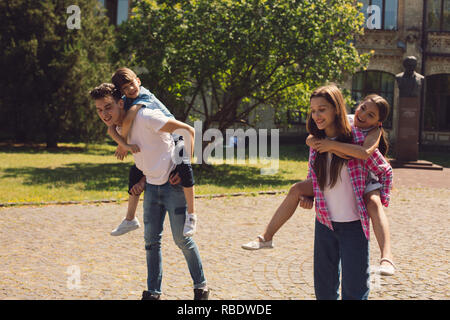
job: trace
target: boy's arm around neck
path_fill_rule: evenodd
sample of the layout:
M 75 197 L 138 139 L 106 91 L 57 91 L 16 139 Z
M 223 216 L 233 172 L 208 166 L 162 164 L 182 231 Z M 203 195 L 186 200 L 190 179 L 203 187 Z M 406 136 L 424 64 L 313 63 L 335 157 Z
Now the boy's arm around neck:
M 132 124 L 134 120 L 136 117 L 137 113 L 143 105 L 139 104 L 137 105 L 133 105 L 126 113 L 124 120 L 123 120 L 121 133 L 122 137 L 126 140 Z
M 125 147 L 127 144 L 126 140 L 120 135 L 119 134 L 116 129 L 116 125 L 111 125 L 113 126 L 109 126 L 107 131 L 108 133 L 115 142 L 119 145 L 123 147 Z
M 168 117 L 168 121 L 160 128 L 160 131 L 170 133 L 174 133 L 183 136 L 185 144 L 186 150 L 188 152 L 190 152 L 189 159 L 191 159 L 194 150 L 195 132 L 194 128 L 187 124 L 177 120 Z

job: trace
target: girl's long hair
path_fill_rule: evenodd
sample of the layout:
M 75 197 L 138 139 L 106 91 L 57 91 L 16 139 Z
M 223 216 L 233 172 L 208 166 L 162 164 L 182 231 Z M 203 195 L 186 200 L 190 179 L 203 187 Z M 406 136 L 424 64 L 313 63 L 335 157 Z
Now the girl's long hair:
M 347 143 L 352 143 L 352 136 L 351 127 L 347 117 L 346 108 L 343 95 L 336 85 L 332 84 L 317 88 L 311 95 L 310 102 L 313 98 L 322 97 L 324 98 L 335 108 L 336 116 L 334 121 L 338 134 L 336 141 Z M 317 156 L 314 162 L 313 167 L 315 173 L 321 190 L 325 189 L 327 178 L 327 153 L 317 153 Z M 330 180 L 329 187 L 332 188 L 336 183 L 343 165 L 348 160 L 335 156 L 333 153 L 330 166 Z M 325 130 L 319 130 L 314 120 L 312 119 L 311 112 L 309 112 L 307 122 L 307 129 L 310 134 L 317 138 L 322 139 L 326 138 Z
M 388 102 L 382 97 L 376 94 L 371 94 L 366 96 L 363 100 L 363 102 L 365 101 L 369 101 L 373 102 L 377 106 L 379 113 L 379 122 L 384 122 L 387 118 L 389 114 L 390 110 L 390 106 Z M 381 136 L 378 148 L 381 154 L 384 156 L 386 155 L 389 149 L 389 141 L 386 134 L 385 130 L 381 127 Z

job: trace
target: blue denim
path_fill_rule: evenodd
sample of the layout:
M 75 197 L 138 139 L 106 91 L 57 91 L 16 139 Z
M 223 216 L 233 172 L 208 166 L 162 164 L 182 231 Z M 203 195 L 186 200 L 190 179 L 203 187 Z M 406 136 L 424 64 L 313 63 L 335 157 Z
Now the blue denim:
M 315 227 L 314 254 L 314 285 L 316 298 L 319 300 L 339 300 L 339 295 L 340 275 L 342 272 L 342 300 L 367 300 L 369 295 L 369 278 L 370 274 L 369 263 L 369 242 L 364 235 L 360 221 L 346 222 L 344 223 L 332 222 L 334 231 L 330 229 L 316 220 Z
M 161 243 L 164 220 L 168 211 L 173 239 L 184 255 L 186 260 L 195 289 L 203 287 L 206 283 L 201 260 L 197 246 L 192 238 L 183 236 L 183 231 L 187 209 L 185 198 L 182 187 L 178 185 L 174 186 L 168 183 L 161 185 L 156 185 L 146 184 L 144 199 L 144 213 L 143 217 L 144 225 L 144 234 L 147 265 L 147 279 L 148 291 L 155 294 L 161 294 L 162 267 Z
M 124 101 L 124 110 L 127 111 L 134 105 L 141 104 L 148 108 L 153 109 L 157 109 L 161 111 L 165 116 L 170 118 L 174 118 L 174 117 L 164 104 L 159 100 L 147 89 L 141 86 L 139 96 L 135 99 L 130 99 L 125 96 L 123 97 Z

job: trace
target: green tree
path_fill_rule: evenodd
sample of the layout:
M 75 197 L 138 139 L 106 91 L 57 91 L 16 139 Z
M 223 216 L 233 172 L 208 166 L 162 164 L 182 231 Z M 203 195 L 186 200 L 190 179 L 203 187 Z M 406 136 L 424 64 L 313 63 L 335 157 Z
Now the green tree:
M 42 1 L 10 0 L 0 2 L 0 13 L 1 27 L 0 44 L 3 49 L 0 55 L 0 69 L 4 75 L 0 79 L 0 86 L 2 90 L 0 97 L 0 107 L 4 116 L 2 122 L 5 137 L 13 138 L 17 141 L 45 141 L 48 147 L 56 147 L 58 141 L 65 140 L 91 141 L 99 139 L 104 128 L 100 123 L 88 95 L 90 88 L 110 78 L 112 70 L 108 53 L 114 44 L 113 31 L 97 0 L 48 0 Z M 67 8 L 74 4 L 80 8 L 80 28 L 72 27 L 74 20 L 70 19 L 75 12 L 68 12 Z
M 353 0 L 279 0 L 275 1 L 253 0 L 226 1 L 222 0 L 145 0 L 134 2 L 133 16 L 121 26 L 117 44 L 118 52 L 116 59 L 127 61 L 127 65 L 149 71 L 140 75 L 144 85 L 149 87 L 181 120 L 202 118 L 204 131 L 213 125 L 222 131 L 236 123 L 247 123 L 250 112 L 263 105 L 273 107 L 277 113 L 286 113 L 287 109 L 305 111 L 308 101 L 307 97 L 313 88 L 327 81 L 339 82 L 368 63 L 368 55 L 360 55 L 352 44 L 354 37 L 363 33 L 364 18 Z

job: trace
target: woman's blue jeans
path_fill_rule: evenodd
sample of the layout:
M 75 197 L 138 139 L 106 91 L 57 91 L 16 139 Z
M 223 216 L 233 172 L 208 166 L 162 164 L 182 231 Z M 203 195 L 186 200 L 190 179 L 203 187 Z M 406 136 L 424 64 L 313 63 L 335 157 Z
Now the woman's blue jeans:
M 332 223 L 334 231 L 330 229 L 316 220 L 315 225 L 314 256 L 314 279 L 315 295 L 318 300 L 335 300 L 339 299 L 340 274 L 342 270 L 342 300 L 367 300 L 369 295 L 369 277 L 370 273 L 369 262 L 369 242 L 364 235 L 360 221 L 346 222 L 341 223 L 335 222 Z
M 183 188 L 179 185 L 173 186 L 168 182 L 163 185 L 156 185 L 146 184 L 144 199 L 144 213 L 143 217 L 144 225 L 144 234 L 147 265 L 147 279 L 148 291 L 155 294 L 161 294 L 162 272 L 162 266 L 161 243 L 164 221 L 167 211 L 169 216 L 173 239 L 184 254 L 193 283 L 195 288 L 202 288 L 206 283 L 203 271 L 201 260 L 197 246 L 192 238 L 183 236 L 183 231 L 187 209 Z

